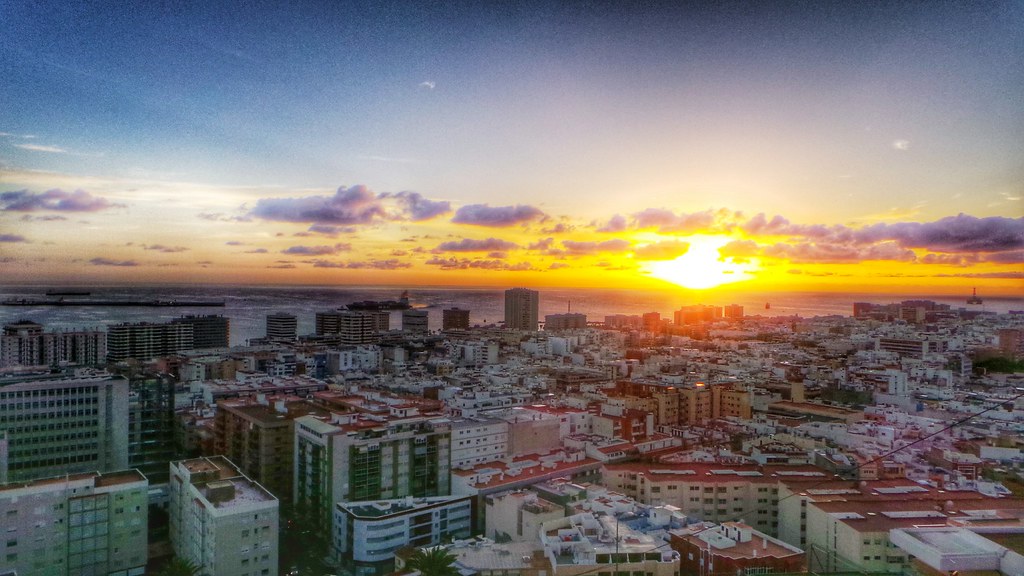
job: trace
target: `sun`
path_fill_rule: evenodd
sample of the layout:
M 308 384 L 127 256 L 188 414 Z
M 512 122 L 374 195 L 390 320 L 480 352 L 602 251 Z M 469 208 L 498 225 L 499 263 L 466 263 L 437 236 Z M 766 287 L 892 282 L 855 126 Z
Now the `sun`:
M 680 239 L 690 244 L 688 251 L 683 255 L 673 260 L 652 262 L 647 266 L 649 275 L 691 289 L 706 289 L 729 283 L 747 280 L 753 278 L 752 272 L 759 268 L 752 262 L 736 263 L 732 257 L 723 257 L 718 250 L 734 239 L 728 237 L 697 235 Z

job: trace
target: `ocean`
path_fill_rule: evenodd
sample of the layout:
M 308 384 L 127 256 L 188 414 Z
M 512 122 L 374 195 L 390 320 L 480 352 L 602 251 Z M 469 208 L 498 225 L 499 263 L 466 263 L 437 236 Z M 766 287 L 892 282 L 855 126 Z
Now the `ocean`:
M 265 316 L 276 311 L 297 315 L 299 334 L 313 334 L 315 313 L 339 308 L 351 302 L 366 300 L 398 300 L 402 289 L 389 287 L 207 286 L 180 286 L 114 287 L 74 287 L 91 292 L 90 299 L 184 300 L 223 300 L 225 307 L 86 307 L 0 306 L 0 325 L 23 319 L 41 323 L 49 329 L 76 329 L 105 326 L 123 322 L 165 322 L 184 315 L 220 314 L 231 319 L 231 345 L 245 344 L 248 339 L 265 336 Z M 999 313 L 1024 309 L 1024 298 L 1002 298 L 986 297 L 983 306 L 968 306 L 964 299 L 947 296 L 867 294 L 828 292 L 791 292 L 787 293 L 658 291 L 550 288 L 540 290 L 540 316 L 570 311 L 587 314 L 590 321 L 602 321 L 606 315 L 657 312 L 670 319 L 674 310 L 690 304 L 742 305 L 746 315 L 810 317 L 832 315 L 851 316 L 853 302 L 863 301 L 884 304 L 909 299 L 929 299 L 958 308 L 979 309 Z M 410 301 L 414 307 L 428 310 L 429 329 L 440 329 L 442 310 L 455 306 L 470 310 L 470 324 L 492 324 L 503 320 L 503 289 L 491 288 L 410 288 Z M 49 287 L 0 287 L 0 301 L 13 298 L 42 299 Z M 400 327 L 401 311 L 393 311 L 390 325 L 394 330 Z

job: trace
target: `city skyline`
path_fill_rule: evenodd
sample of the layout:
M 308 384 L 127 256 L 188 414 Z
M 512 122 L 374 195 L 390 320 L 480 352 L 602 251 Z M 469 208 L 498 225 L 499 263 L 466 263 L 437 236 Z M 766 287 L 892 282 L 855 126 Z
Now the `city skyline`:
M 232 283 L 664 288 L 675 285 L 696 289 L 915 291 L 1014 295 L 1024 287 L 1024 165 L 1024 115 L 1016 97 L 1024 83 L 1024 8 L 1006 1 L 979 6 L 921 5 L 653 6 L 645 10 L 541 4 L 502 7 L 456 6 L 299 5 L 51 6 L 8 5 L 0 9 L 0 58 L 9 81 L 0 86 L 0 99 L 17 104 L 0 109 L 0 257 L 8 283 Z

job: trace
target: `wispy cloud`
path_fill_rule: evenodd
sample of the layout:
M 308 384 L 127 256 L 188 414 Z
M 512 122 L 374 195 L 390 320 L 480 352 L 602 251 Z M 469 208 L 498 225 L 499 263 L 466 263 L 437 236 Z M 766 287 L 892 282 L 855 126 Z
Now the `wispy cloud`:
M 56 146 L 35 144 L 31 143 L 16 143 L 12 146 L 22 149 L 33 151 L 48 153 L 68 154 L 67 150 Z
M 53 189 L 37 194 L 24 190 L 0 193 L 0 210 L 7 211 L 20 211 L 24 212 L 38 210 L 80 212 L 94 212 L 110 208 L 123 207 L 125 205 L 113 203 L 103 197 L 95 196 L 81 189 L 70 192 L 59 189 Z
M 89 263 L 96 266 L 128 267 L 134 267 L 139 265 L 135 260 L 116 260 L 103 257 L 97 257 L 90 260 Z
M 455 223 L 491 227 L 507 227 L 534 221 L 543 221 L 548 217 L 544 212 L 534 206 L 522 205 L 492 207 L 486 204 L 473 204 L 460 207 L 451 221 Z
M 282 251 L 282 253 L 292 255 L 320 256 L 325 255 L 332 255 L 343 251 L 347 251 L 351 250 L 351 244 L 343 243 L 339 243 L 332 246 L 320 245 L 322 246 L 296 246 L 290 247 Z

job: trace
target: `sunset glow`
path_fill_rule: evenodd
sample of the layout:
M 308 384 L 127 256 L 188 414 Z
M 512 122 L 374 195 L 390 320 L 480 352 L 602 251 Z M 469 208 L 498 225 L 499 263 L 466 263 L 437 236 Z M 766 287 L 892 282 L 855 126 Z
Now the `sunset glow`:
M 692 11 L 681 7 L 581 11 L 545 4 L 508 12 L 474 5 L 421 12 L 411 6 L 301 5 L 268 15 L 265 8 L 195 6 L 168 14 L 147 8 L 125 13 L 116 6 L 71 4 L 58 12 L 15 2 L 0 16 L 0 56 L 6 65 L 0 106 L 0 263 L 8 283 L 212 283 L 655 287 L 668 283 L 695 289 L 726 285 L 754 290 L 895 290 L 1014 295 L 1024 292 L 1024 212 L 1021 197 L 1024 109 L 1019 105 L 1023 12 L 1017 7 L 959 5 L 809 6 L 794 11 L 781 26 L 771 4 Z

